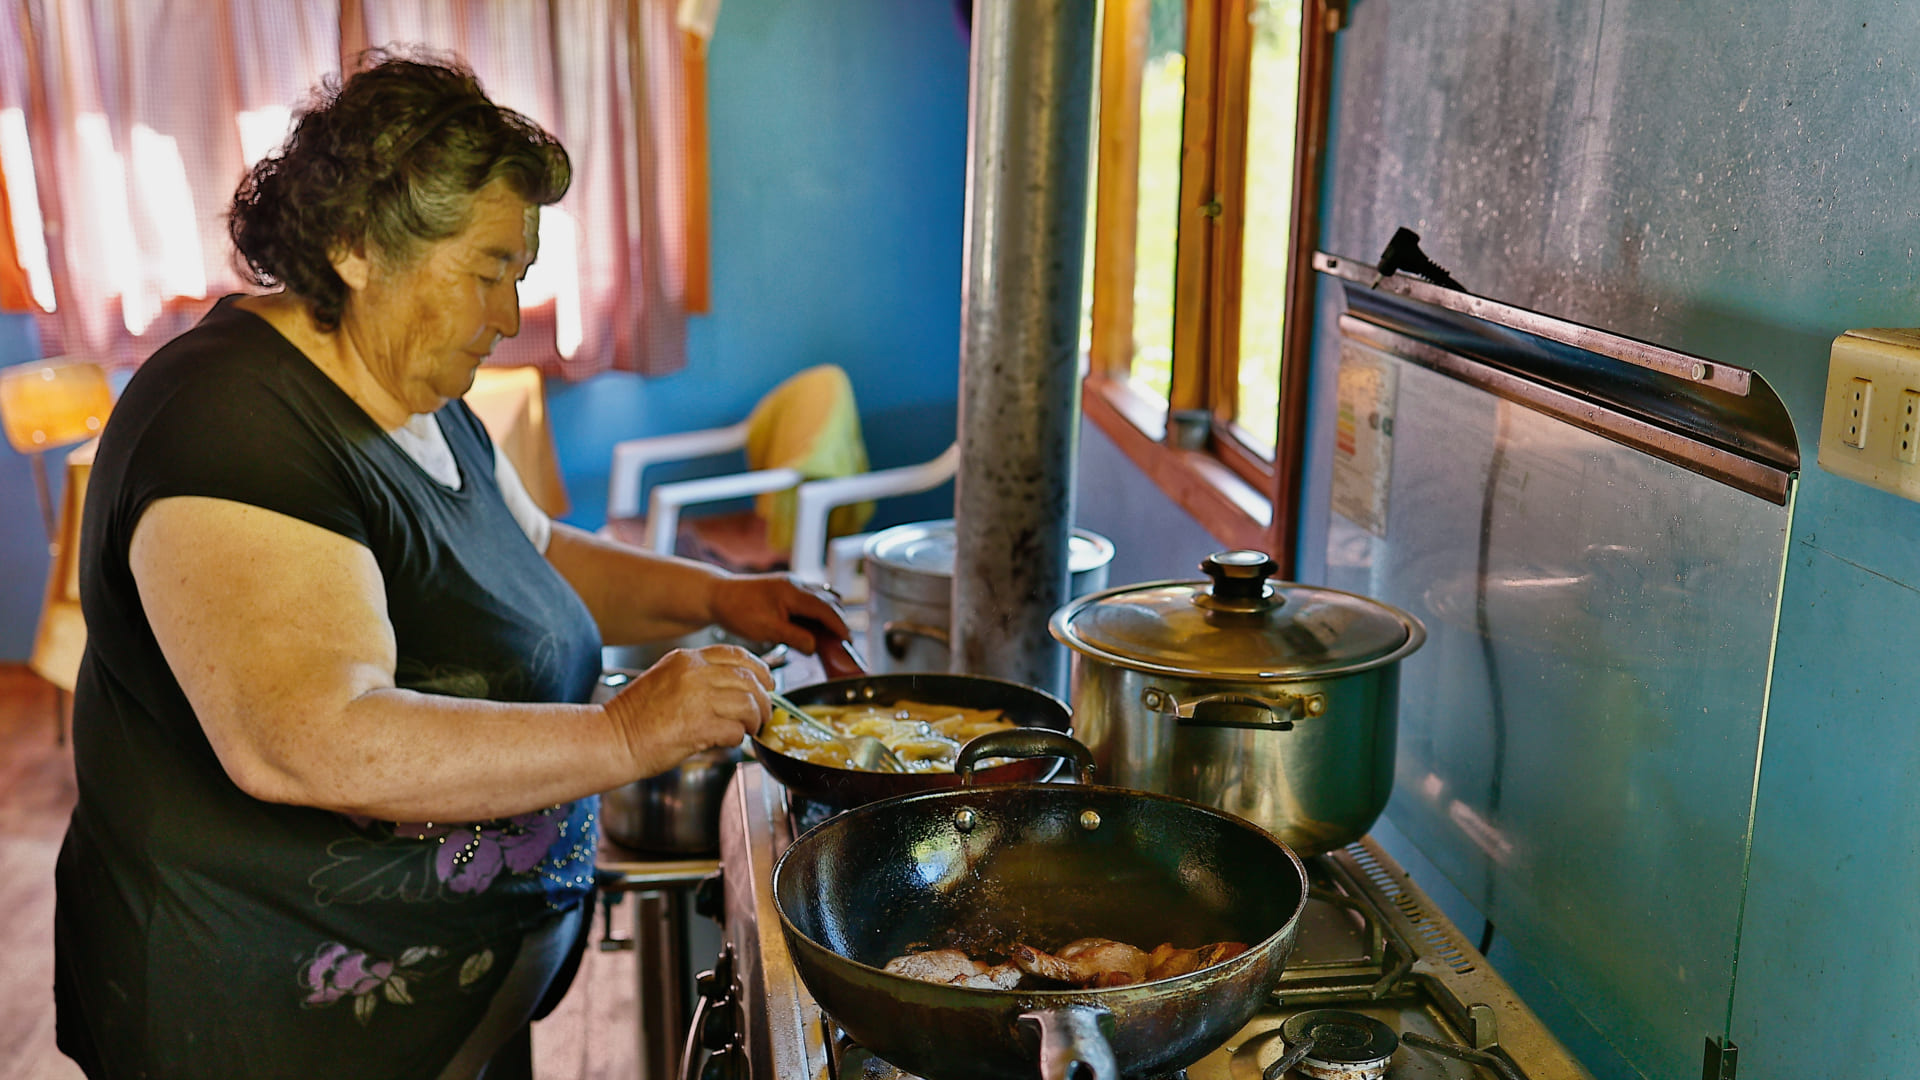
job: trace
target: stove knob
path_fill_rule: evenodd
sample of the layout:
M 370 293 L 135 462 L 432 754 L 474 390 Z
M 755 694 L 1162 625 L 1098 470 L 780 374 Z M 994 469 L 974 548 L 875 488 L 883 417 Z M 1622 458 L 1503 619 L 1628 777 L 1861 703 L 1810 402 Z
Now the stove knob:
M 706 1012 L 700 1033 L 701 1045 L 708 1050 L 717 1053 L 734 1045 L 738 1032 L 735 1011 L 730 1000 L 711 1008 Z
M 732 943 L 723 946 L 712 970 L 699 973 L 696 979 L 698 1002 L 677 1074 L 678 1080 L 749 1080 L 745 1055 L 738 1038 L 737 1007 L 733 998 L 734 957 Z M 703 1061 L 700 1053 L 703 1049 L 706 1053 Z
M 700 1070 L 699 1080 L 749 1080 L 745 1053 L 743 1049 L 737 1046 L 729 1046 L 710 1055 Z
M 716 960 L 714 968 L 696 975 L 696 990 L 702 1002 L 696 1020 L 698 1028 L 696 1034 L 701 1046 L 710 1051 L 722 1051 L 733 1044 L 738 1033 L 733 997 L 734 957 L 732 942 L 726 942 Z

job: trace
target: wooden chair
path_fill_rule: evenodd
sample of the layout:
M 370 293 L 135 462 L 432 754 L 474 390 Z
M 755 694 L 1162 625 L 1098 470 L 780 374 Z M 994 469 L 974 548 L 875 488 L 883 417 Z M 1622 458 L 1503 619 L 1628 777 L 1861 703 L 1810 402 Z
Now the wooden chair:
M 474 382 L 464 398 L 505 456 L 512 462 L 533 501 L 551 517 L 562 517 L 569 510 L 569 499 L 562 476 L 546 410 L 544 380 L 538 369 L 530 366 L 508 367 L 483 366 L 476 371 Z
M 65 483 L 60 500 L 56 537 L 29 665 L 31 669 L 59 689 L 58 737 L 64 741 L 78 669 L 86 642 L 86 630 L 81 611 L 79 589 L 79 544 L 83 505 L 98 439 L 78 445 L 67 457 Z
M 97 364 L 61 358 L 10 366 L 0 373 L 0 423 L 12 448 L 31 458 L 43 527 L 49 547 L 49 569 L 29 667 L 57 687 L 56 735 L 64 743 L 73 687 L 86 636 L 78 605 L 78 543 L 80 510 L 92 461 L 93 443 L 113 406 L 112 392 L 104 370 Z M 87 440 L 67 457 L 67 478 L 56 517 L 46 470 L 44 453 Z
M 0 424 L 13 448 L 32 459 L 43 524 L 50 545 L 54 542 L 54 513 L 43 457 L 44 453 L 98 436 L 113 405 L 113 396 L 104 371 L 98 364 L 53 357 L 42 361 L 16 365 L 0 370 Z

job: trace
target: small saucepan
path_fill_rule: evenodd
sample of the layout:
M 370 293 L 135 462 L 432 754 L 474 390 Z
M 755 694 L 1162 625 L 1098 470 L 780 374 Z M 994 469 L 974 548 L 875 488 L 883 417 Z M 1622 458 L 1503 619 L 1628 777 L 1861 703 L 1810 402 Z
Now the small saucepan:
M 695 752 L 669 771 L 622 785 L 602 795 L 601 816 L 607 836 L 621 846 L 649 854 L 689 857 L 711 855 L 718 851 L 720 810 L 723 794 L 745 752 L 744 744 Z M 748 640 L 713 626 L 681 637 L 639 645 L 603 648 L 604 674 L 592 700 L 602 702 L 674 649 L 691 649 L 714 645 L 735 645 L 753 653 L 774 672 L 777 681 L 791 656 L 787 644 Z M 865 672 L 864 662 L 849 645 L 816 620 L 796 616 L 794 621 L 813 632 L 820 642 L 817 656 L 824 670 L 833 675 L 851 675 Z
M 623 847 L 650 854 L 693 857 L 717 853 L 719 845 L 719 821 L 722 795 L 745 751 L 738 745 L 696 752 L 665 773 L 624 784 L 602 795 L 601 818 L 607 836 Z M 713 627 L 684 637 L 641 645 L 603 648 L 603 661 L 607 668 L 592 700 L 602 703 L 673 649 L 723 644 L 740 646 L 755 654 L 777 674 L 789 660 L 789 649 L 785 644 L 748 641 Z

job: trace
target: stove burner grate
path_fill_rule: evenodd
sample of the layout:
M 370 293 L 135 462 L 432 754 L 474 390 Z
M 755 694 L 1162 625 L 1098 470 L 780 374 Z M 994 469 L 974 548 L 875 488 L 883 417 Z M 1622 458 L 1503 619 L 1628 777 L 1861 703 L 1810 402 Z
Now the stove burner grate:
M 1364 1014 L 1342 1010 L 1327 1009 L 1304 1012 L 1289 1018 L 1281 1028 L 1282 1036 L 1291 1050 L 1282 1061 L 1291 1060 L 1294 1072 L 1314 1080 L 1379 1080 L 1384 1077 L 1400 1039 L 1386 1023 Z M 1265 1080 L 1279 1080 L 1269 1075 Z

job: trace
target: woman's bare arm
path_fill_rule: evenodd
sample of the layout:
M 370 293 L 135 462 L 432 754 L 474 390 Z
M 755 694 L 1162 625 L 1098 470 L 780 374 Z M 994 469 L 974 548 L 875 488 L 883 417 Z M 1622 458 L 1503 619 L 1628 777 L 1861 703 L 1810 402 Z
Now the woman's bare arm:
M 736 575 L 701 562 L 655 554 L 555 521 L 545 557 L 585 600 L 608 644 L 630 644 L 664 640 L 715 624 L 750 641 L 783 642 L 811 655 L 819 644 L 812 622 L 842 640 L 849 632 L 837 608 L 819 594 L 799 586 L 786 574 Z
M 212 498 L 178 497 L 154 502 L 136 528 L 129 555 L 143 604 L 162 650 L 228 775 L 255 798 L 403 821 L 477 821 L 546 807 L 665 770 L 699 748 L 736 743 L 766 717 L 767 670 L 743 650 L 720 647 L 675 655 L 606 706 L 506 704 L 417 693 L 395 687 L 396 649 L 379 568 L 367 548 L 327 530 L 258 507 Z

